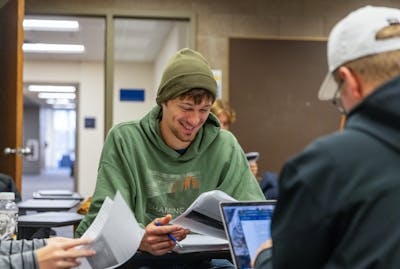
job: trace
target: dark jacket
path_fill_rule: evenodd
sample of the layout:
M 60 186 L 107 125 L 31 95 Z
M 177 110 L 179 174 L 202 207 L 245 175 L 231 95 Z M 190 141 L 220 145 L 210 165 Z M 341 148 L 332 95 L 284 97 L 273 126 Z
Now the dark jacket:
M 271 251 L 265 251 L 259 255 L 255 269 L 270 268 L 281 269 L 301 268 L 318 269 L 348 268 L 354 269 L 365 268 L 400 269 L 400 173 L 400 77 L 381 86 L 350 112 L 344 131 L 319 139 L 306 148 L 302 153 L 288 162 L 281 173 L 279 198 L 272 222 L 272 236 L 273 240 L 272 261 L 269 257 Z
M 271 172 L 267 172 L 263 174 L 262 178 L 259 183 L 260 187 L 262 190 L 266 199 L 271 199 L 275 200 L 278 199 L 279 192 L 278 179 L 278 175 L 275 173 Z

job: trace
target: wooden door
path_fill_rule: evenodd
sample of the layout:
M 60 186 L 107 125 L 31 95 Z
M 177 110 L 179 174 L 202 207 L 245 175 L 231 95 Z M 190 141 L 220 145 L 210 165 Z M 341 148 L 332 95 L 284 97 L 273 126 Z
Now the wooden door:
M 4 150 L 6 148 L 17 149 L 22 147 L 23 106 L 23 53 L 22 49 L 23 39 L 23 30 L 24 0 L 0 0 L 0 125 L 0 173 L 8 174 L 13 177 L 20 191 L 21 191 L 22 157 L 16 154 L 5 155 Z

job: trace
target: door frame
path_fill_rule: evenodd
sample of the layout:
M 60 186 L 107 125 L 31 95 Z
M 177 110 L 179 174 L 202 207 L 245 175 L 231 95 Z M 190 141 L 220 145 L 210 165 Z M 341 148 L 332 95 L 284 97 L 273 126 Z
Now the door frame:
M 0 77 L 0 111 L 2 126 L 0 130 L 0 172 L 11 176 L 14 180 L 19 190 L 21 190 L 22 162 L 22 157 L 17 153 L 6 156 L 3 152 L 6 147 L 17 150 L 22 148 L 22 134 L 23 104 L 23 54 L 22 47 L 24 36 L 23 30 L 24 0 L 6 0 L 0 2 L 0 31 L 0 35 L 7 42 L 0 42 L 0 59 L 1 65 L 0 70 L 2 74 Z

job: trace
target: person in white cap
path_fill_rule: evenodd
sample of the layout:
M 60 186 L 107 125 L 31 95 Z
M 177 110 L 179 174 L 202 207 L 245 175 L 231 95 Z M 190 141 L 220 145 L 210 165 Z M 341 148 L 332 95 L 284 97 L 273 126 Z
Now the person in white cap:
M 400 269 L 400 211 L 397 207 L 400 203 L 400 9 L 367 6 L 353 12 L 336 24 L 329 36 L 328 45 L 328 57 L 329 73 L 319 92 L 319 98 L 323 100 L 332 100 L 347 117 L 344 130 L 319 139 L 310 145 L 301 153 L 287 162 L 280 175 L 280 188 L 279 198 L 272 222 L 272 239 L 264 243 L 253 261 L 256 269 L 272 268 L 277 269 L 305 268 L 310 269 L 365 268 Z

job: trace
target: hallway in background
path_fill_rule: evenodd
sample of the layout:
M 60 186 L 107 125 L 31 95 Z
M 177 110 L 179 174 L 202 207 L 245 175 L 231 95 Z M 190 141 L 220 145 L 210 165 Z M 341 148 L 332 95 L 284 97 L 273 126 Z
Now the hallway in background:
M 46 169 L 42 174 L 36 175 L 23 175 L 22 180 L 22 185 L 23 187 L 21 195 L 23 200 L 31 199 L 33 192 L 38 192 L 36 191 L 46 189 L 51 190 L 61 189 L 64 190 L 74 191 L 74 178 L 70 176 L 71 170 L 68 168 L 55 168 L 53 169 Z
M 71 170 L 68 168 L 55 168 L 53 169 L 46 169 L 42 174 L 38 175 L 23 175 L 22 180 L 22 185 L 23 187 L 21 195 L 23 200 L 31 199 L 33 197 L 33 193 L 43 189 L 50 190 L 58 190 L 60 189 L 65 190 L 74 191 L 74 178 L 70 176 Z M 57 236 L 62 236 L 72 238 L 73 236 L 73 226 L 65 226 L 63 227 L 53 228 Z M 76 208 L 72 210 L 72 211 L 76 211 Z

